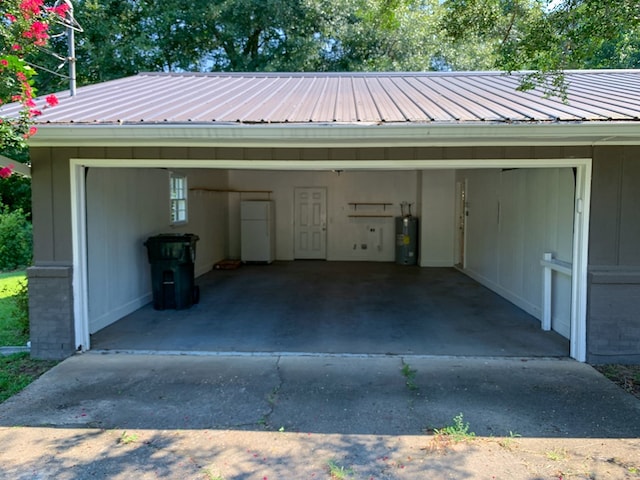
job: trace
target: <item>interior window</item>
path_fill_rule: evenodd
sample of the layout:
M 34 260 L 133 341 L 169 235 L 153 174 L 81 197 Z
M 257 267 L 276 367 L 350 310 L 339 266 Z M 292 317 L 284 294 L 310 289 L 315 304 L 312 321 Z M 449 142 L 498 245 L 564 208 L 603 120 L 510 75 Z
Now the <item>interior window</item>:
M 170 197 L 171 219 L 171 224 L 181 224 L 187 222 L 187 178 L 183 175 L 171 173 L 170 178 Z

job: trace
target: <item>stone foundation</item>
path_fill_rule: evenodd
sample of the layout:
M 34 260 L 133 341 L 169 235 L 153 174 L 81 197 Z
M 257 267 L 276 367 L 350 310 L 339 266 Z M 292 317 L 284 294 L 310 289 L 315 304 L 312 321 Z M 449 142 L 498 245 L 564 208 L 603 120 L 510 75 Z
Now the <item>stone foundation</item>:
M 27 269 L 27 273 L 29 285 L 29 304 L 31 356 L 37 359 L 61 360 L 72 355 L 76 351 L 73 307 L 72 266 L 35 266 Z

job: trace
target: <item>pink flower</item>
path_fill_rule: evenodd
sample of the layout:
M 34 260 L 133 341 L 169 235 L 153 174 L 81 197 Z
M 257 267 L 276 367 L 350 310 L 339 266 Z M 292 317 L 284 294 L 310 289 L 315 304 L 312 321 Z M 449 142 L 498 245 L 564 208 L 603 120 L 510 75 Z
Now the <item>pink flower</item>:
M 22 12 L 24 17 L 27 19 L 34 15 L 38 15 L 40 12 L 43 5 L 43 0 L 24 0 L 20 3 L 19 7 Z
M 8 13 L 4 15 L 10 22 L 14 22 L 18 19 L 13 15 Z
M 14 165 L 8 165 L 8 166 L 0 168 L 0 178 L 7 178 L 11 176 Z
M 5 59 L 1 59 L 0 61 L 0 65 L 4 66 L 5 67 L 9 65 L 9 62 Z
M 48 27 L 46 23 L 35 21 L 30 27 L 30 29 L 26 31 L 22 34 L 24 38 L 34 39 L 35 45 L 41 46 L 45 45 L 49 37 L 47 33 Z
M 57 105 L 58 105 L 59 101 L 55 94 L 53 94 L 46 97 L 45 100 L 48 106 L 53 107 Z
M 22 49 L 22 47 L 18 44 L 13 44 L 11 48 L 12 48 L 13 51 L 18 51 Z
M 22 136 L 26 139 L 27 139 L 37 133 L 37 128 L 33 126 L 31 127 L 30 127 L 29 131 Z
M 61 17 L 65 17 L 67 12 L 69 9 L 69 5 L 65 3 L 61 3 L 60 5 L 53 7 L 49 7 L 48 6 L 47 11 L 54 13 L 60 16 Z

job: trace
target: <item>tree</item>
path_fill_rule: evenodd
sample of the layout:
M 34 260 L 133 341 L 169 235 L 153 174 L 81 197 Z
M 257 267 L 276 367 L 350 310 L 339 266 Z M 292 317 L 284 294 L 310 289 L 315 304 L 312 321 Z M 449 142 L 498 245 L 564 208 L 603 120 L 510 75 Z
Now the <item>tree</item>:
M 10 148 L 19 149 L 25 147 L 25 140 L 36 132 L 32 119 L 41 113 L 36 104 L 32 78 L 36 73 L 25 59 L 37 49 L 46 45 L 49 38 L 48 28 L 51 22 L 64 17 L 68 7 L 64 3 L 55 7 L 45 8 L 41 0 L 2 0 L 3 16 L 0 20 L 0 105 L 11 102 L 20 102 L 23 106 L 18 118 L 0 118 L 0 151 Z M 48 95 L 44 108 L 57 104 L 57 97 Z M 4 177 L 11 173 L 5 166 L 0 173 Z
M 534 71 L 523 79 L 522 88 L 527 89 L 538 85 L 543 87 L 547 94 L 565 94 L 564 70 L 587 68 L 625 68 L 636 67 L 640 61 L 640 18 L 637 13 L 640 4 L 639 0 L 563 0 L 554 2 L 547 0 L 444 0 L 443 5 L 445 12 L 441 25 L 455 42 L 473 37 L 492 45 L 495 58 L 495 67 L 506 71 L 529 70 Z

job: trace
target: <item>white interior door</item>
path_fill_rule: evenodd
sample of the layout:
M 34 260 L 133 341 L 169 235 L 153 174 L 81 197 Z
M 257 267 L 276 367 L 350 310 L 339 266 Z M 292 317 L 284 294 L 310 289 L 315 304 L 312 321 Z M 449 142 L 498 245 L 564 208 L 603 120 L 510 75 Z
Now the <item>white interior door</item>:
M 294 233 L 295 237 L 294 248 L 294 257 L 297 259 L 326 259 L 326 236 L 327 215 L 326 188 L 322 187 L 315 187 L 313 188 L 295 188 L 294 211 L 295 216 L 294 225 Z

